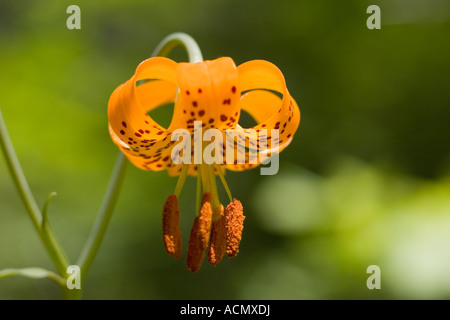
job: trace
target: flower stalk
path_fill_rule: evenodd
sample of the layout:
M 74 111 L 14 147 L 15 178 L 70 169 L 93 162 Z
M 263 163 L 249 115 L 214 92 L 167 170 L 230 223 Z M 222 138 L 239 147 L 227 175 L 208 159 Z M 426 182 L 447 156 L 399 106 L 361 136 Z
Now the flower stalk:
M 49 271 L 44 273 L 38 269 L 43 276 L 38 277 L 33 274 L 32 278 L 38 278 L 49 277 L 61 286 L 63 299 L 81 299 L 81 290 L 76 289 L 72 290 L 67 288 L 65 280 L 67 276 L 67 269 L 70 264 L 68 257 L 48 223 L 47 212 L 48 200 L 44 208 L 45 218 L 34 197 L 19 161 L 10 138 L 7 128 L 0 109 L 0 145 L 13 180 L 25 206 L 28 214 L 45 248 L 57 271 L 58 275 Z M 118 198 L 128 162 L 122 152 L 119 152 L 106 192 L 95 223 L 77 261 L 81 271 L 81 282 L 83 282 L 94 261 L 103 240 Z M 154 51 L 153 56 L 167 56 L 174 47 L 181 45 L 186 49 L 190 63 L 204 61 L 199 47 L 193 38 L 184 33 L 174 33 L 163 39 Z M 18 275 L 30 276 L 30 272 L 19 272 L 14 269 L 7 269 L 0 272 L 3 277 Z M 184 181 L 181 181 L 180 188 L 181 188 Z

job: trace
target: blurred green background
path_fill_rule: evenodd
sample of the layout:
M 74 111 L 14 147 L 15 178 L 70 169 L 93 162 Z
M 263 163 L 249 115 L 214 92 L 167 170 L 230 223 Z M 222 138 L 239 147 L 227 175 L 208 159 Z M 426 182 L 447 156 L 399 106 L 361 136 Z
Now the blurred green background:
M 271 60 L 284 72 L 291 95 L 298 101 L 303 117 L 292 144 L 280 155 L 280 172 L 273 176 L 259 176 L 259 169 L 226 175 L 234 196 L 242 201 L 247 216 L 239 255 L 213 268 L 205 261 L 199 273 L 192 274 L 185 267 L 185 255 L 189 232 L 195 213 L 195 180 L 189 178 L 181 196 L 181 225 L 185 252 L 180 262 L 164 253 L 161 231 L 161 210 L 167 195 L 173 192 L 177 180 L 164 173 L 143 172 L 130 165 L 121 196 L 103 244 L 84 287 L 86 299 L 450 299 L 450 36 L 450 3 L 445 1 L 364 1 L 360 0 L 278 1 L 199 0 L 125 1 L 0 0 L 0 105 L 19 157 L 39 204 L 43 204 L 51 191 L 59 193 L 49 206 L 52 226 L 72 260 L 76 260 L 92 225 L 117 154 L 107 130 L 106 104 L 113 90 L 132 75 L 137 65 L 149 56 L 162 37 L 179 30 L 188 33 L 198 41 L 206 60 L 229 55 L 238 64 L 255 59 Z M 16 192 L 2 155 L 0 159 L 0 268 L 42 267 L 54 270 Z M 0 280 L 0 299 L 58 299 L 60 291 L 54 282 L 15 277 Z M 368 30 L 366 8 L 373 3 L 381 7 L 382 30 Z M 81 6 L 81 30 L 66 29 L 67 7 L 73 3 Z M 381 269 L 381 290 L 367 290 L 367 266 L 378 265 Z M 179 48 L 170 56 L 178 61 L 186 61 L 185 53 Z

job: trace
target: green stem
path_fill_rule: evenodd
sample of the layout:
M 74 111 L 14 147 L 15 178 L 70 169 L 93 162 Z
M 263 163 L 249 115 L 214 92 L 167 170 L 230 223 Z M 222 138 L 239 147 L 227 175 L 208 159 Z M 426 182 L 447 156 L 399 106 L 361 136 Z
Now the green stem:
M 44 232 L 42 225 L 42 214 L 31 191 L 20 163 L 16 154 L 0 109 L 0 143 L 10 172 L 14 182 L 35 228 L 45 248 L 57 270 L 60 275 L 65 276 L 67 268 L 70 264 L 66 254 L 59 243 L 56 237 L 50 229 Z
M 121 186 L 125 175 L 127 163 L 126 159 L 122 152 L 119 151 L 110 181 L 101 207 L 95 223 L 79 257 L 77 264 L 80 267 L 82 283 L 85 278 L 97 254 L 105 234 L 120 192 Z
M 169 35 L 162 40 L 155 49 L 152 56 L 168 56 L 171 51 L 177 46 L 180 45 L 186 50 L 188 54 L 188 58 L 191 63 L 199 62 L 203 62 L 203 57 L 200 49 L 198 45 L 194 39 L 189 35 L 184 33 L 178 32 Z

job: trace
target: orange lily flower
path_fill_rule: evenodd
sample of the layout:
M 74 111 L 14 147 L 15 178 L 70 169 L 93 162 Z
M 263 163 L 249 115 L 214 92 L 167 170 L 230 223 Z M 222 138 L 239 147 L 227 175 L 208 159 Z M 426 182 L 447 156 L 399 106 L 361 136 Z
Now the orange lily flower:
M 112 139 L 134 165 L 144 170 L 160 171 L 167 170 L 169 175 L 180 175 L 175 194 L 166 199 L 163 211 L 163 239 L 167 252 L 177 258 L 181 258 L 181 237 L 178 222 L 179 211 L 177 197 L 187 175 L 198 176 L 198 186 L 203 186 L 204 194 L 190 235 L 187 261 L 188 269 L 195 272 L 200 268 L 206 252 L 210 263 L 217 266 L 225 253 L 230 257 L 237 255 L 243 227 L 243 208 L 238 200 L 232 198 L 223 176 L 225 170 L 240 171 L 256 167 L 269 157 L 276 155 L 291 143 L 300 121 L 300 112 L 296 103 L 289 93 L 282 73 L 276 66 L 266 61 L 256 60 L 244 63 L 237 67 L 231 58 L 225 57 L 214 60 L 195 63 L 177 63 L 165 57 L 154 57 L 141 62 L 132 78 L 117 88 L 111 96 L 108 106 L 109 129 Z M 175 103 L 172 121 L 167 129 L 149 117 L 148 112 L 170 102 Z M 224 140 L 215 135 L 214 164 L 202 161 L 201 153 L 207 149 L 202 135 L 209 129 L 216 129 Z M 220 177 L 230 198 L 230 203 L 225 209 L 221 204 L 217 193 L 216 174 Z M 180 142 L 172 136 L 180 129 L 184 129 L 194 144 L 193 148 L 179 148 Z M 238 125 L 242 109 L 253 117 L 258 124 L 252 128 L 242 128 Z M 176 161 L 174 154 L 187 156 L 191 161 L 182 163 Z M 238 136 L 230 138 L 226 131 L 237 130 Z M 195 144 L 200 143 L 200 157 L 196 158 Z

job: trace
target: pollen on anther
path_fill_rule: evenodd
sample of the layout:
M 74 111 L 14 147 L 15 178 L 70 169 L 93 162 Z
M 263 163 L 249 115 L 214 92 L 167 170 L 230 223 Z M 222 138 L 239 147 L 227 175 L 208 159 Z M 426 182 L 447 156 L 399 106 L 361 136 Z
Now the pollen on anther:
M 191 231 L 187 256 L 187 267 L 191 272 L 195 272 L 199 270 L 201 266 L 205 253 L 209 241 L 212 217 L 213 212 L 211 206 L 211 193 L 205 192 L 202 198 L 202 202 L 200 211 L 199 216 L 195 218 Z
M 178 201 L 176 196 L 172 194 L 167 199 L 164 205 L 163 212 L 162 222 L 163 230 L 163 239 L 165 247 L 168 254 L 173 255 L 175 259 L 180 259 L 182 251 L 182 245 L 181 234 L 179 226 L 179 214 Z
M 226 225 L 227 233 L 227 248 L 226 252 L 229 258 L 233 257 L 237 255 L 239 251 L 239 245 L 242 237 L 243 223 L 245 217 L 243 214 L 243 208 L 241 202 L 235 199 L 234 201 L 227 206 L 225 210 Z
M 227 242 L 226 239 L 226 221 L 224 213 L 224 209 L 222 205 L 218 205 L 220 206 L 215 209 L 215 213 L 218 217 L 212 224 L 210 241 L 208 253 L 208 257 L 209 263 L 215 266 L 221 261 L 226 251 Z

